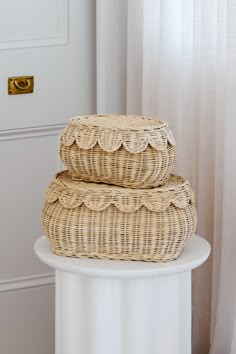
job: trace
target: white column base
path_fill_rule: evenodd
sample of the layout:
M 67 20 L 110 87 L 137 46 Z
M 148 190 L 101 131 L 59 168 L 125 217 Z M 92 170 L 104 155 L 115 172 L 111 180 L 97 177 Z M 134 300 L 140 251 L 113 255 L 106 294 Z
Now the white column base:
M 141 279 L 121 279 L 86 277 L 57 270 L 56 295 L 56 354 L 191 354 L 191 271 L 164 277 Z
M 181 255 L 176 261 L 163 263 L 116 261 L 88 259 L 78 259 L 57 256 L 51 252 L 50 247 L 44 236 L 35 243 L 35 252 L 42 261 L 56 269 L 56 354 L 191 354 L 191 270 L 199 266 L 208 258 L 210 251 L 210 245 L 203 239 L 196 235 L 190 239 Z

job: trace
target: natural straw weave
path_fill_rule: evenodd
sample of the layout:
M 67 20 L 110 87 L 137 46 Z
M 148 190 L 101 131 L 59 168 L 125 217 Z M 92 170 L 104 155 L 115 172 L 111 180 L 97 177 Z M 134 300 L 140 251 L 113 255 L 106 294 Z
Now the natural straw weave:
M 42 214 L 42 222 L 45 233 L 51 245 L 53 253 L 64 256 L 100 258 L 162 262 L 176 259 L 182 250 L 186 242 L 196 229 L 196 211 L 193 203 L 194 196 L 188 182 L 180 177 L 171 175 L 166 185 L 151 189 L 129 189 L 107 185 L 74 181 L 67 170 L 58 173 L 46 192 L 46 199 Z
M 90 182 L 101 182 L 131 188 L 149 188 L 158 186 L 164 184 L 170 173 L 174 170 L 176 157 L 175 142 L 172 133 L 165 122 L 155 118 L 136 116 L 114 115 L 95 115 L 93 116 L 85 116 L 75 117 L 71 119 L 68 126 L 62 133 L 60 149 L 60 155 L 63 162 L 75 178 Z

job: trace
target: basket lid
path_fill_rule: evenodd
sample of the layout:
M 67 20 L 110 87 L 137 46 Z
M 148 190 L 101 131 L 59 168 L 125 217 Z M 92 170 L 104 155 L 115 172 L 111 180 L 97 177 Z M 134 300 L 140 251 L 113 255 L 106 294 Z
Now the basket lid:
M 78 207 L 83 203 L 90 209 L 96 211 L 100 211 L 105 209 L 112 205 L 121 211 L 126 213 L 133 212 L 144 206 L 151 211 L 159 212 L 167 209 L 171 204 L 180 209 L 186 208 L 190 204 L 194 202 L 194 194 L 189 185 L 189 182 L 182 177 L 174 175 L 170 175 L 167 183 L 162 186 L 150 189 L 132 189 L 99 183 L 85 183 L 87 182 L 72 179 L 72 178 L 67 170 L 58 173 L 47 189 L 46 194 L 46 202 L 53 203 L 58 200 L 62 206 L 69 209 Z
M 157 150 L 162 150 L 166 149 L 168 141 L 170 145 L 175 145 L 174 137 L 166 122 L 156 118 L 143 116 L 129 115 L 123 115 L 114 114 L 110 115 L 90 115 L 74 117 L 70 119 L 68 127 L 64 129 L 61 139 L 63 144 L 70 147 L 75 142 L 81 149 L 90 149 L 98 143 L 102 149 L 108 152 L 113 152 L 119 149 L 121 145 L 128 151 L 134 153 L 142 152 L 147 148 L 148 144 Z

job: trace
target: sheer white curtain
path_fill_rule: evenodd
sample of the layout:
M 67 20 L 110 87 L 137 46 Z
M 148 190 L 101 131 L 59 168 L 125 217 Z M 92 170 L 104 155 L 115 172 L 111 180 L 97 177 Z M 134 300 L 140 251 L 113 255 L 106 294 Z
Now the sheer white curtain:
M 210 338 L 212 339 L 212 354 L 236 354 L 236 336 L 234 332 L 236 315 L 236 238 L 234 234 L 236 227 L 236 185 L 236 140 L 233 135 L 236 130 L 236 0 L 96 0 L 96 39 L 97 113 L 109 113 L 114 112 L 152 115 L 167 120 L 175 135 L 177 146 L 177 172 L 190 179 L 196 194 L 199 220 L 198 233 L 209 240 L 213 246 L 212 258 L 202 267 L 194 273 L 193 300 L 193 354 L 204 354 L 209 352 Z

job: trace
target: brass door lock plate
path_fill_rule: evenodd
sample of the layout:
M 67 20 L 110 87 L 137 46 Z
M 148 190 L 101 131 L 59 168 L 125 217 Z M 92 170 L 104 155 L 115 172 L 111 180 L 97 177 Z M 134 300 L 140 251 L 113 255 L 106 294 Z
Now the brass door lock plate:
M 8 94 L 11 95 L 20 94 L 24 94 L 33 93 L 34 85 L 34 77 L 32 76 L 22 76 L 20 77 L 12 77 L 8 78 Z

